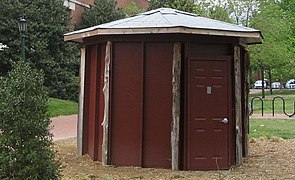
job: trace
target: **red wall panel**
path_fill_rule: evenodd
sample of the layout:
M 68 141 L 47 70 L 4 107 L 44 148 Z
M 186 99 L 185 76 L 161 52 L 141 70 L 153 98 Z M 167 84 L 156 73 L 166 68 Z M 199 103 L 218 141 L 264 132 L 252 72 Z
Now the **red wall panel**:
M 101 155 L 102 133 L 102 129 L 101 125 L 103 118 L 104 102 L 102 90 L 103 86 L 104 61 L 105 46 L 103 45 L 95 45 L 87 47 L 86 69 L 85 84 L 85 94 L 83 128 L 83 154 L 89 154 L 93 160 L 101 160 Z
M 154 167 L 171 168 L 171 152 L 170 139 L 172 116 L 172 74 L 173 52 L 173 43 L 146 43 L 145 48 L 145 61 L 144 106 L 144 126 L 143 131 L 144 135 L 143 142 L 143 167 Z
M 97 144 L 95 143 L 96 139 L 96 94 L 97 80 L 97 72 L 99 64 L 98 65 L 97 60 L 98 54 L 97 47 L 96 45 L 91 47 L 91 58 L 90 67 L 89 86 L 89 104 L 88 111 L 89 115 L 88 124 L 88 153 L 93 159 L 97 159 L 96 153 L 95 151 Z
M 111 106 L 111 163 L 115 165 L 126 165 L 141 166 L 141 148 L 142 106 L 142 94 L 143 90 L 142 75 L 143 74 L 142 69 L 143 65 L 142 56 L 142 48 L 141 43 L 118 43 L 113 44 L 112 73 L 112 93 L 111 97 L 112 101 Z
M 89 94 L 90 76 L 91 58 L 91 49 L 88 45 L 88 47 L 86 47 L 86 51 L 85 70 L 85 75 L 84 84 L 85 82 L 84 91 L 84 95 L 83 120 L 83 129 L 82 140 L 83 138 L 82 147 L 82 154 L 87 154 L 88 152 L 88 130 L 89 122 L 88 124 L 89 118 Z

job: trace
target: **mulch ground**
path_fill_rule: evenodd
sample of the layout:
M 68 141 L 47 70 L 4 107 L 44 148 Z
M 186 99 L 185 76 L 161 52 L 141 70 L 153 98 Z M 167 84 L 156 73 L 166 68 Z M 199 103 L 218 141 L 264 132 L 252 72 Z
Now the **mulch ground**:
M 250 142 L 250 156 L 244 159 L 243 165 L 239 167 L 234 167 L 230 170 L 216 171 L 173 171 L 165 169 L 142 168 L 136 167 L 117 167 L 111 166 L 105 167 L 101 166 L 100 162 L 93 162 L 88 155 L 79 157 L 76 153 L 76 140 L 72 139 L 55 142 L 55 148 L 58 153 L 57 157 L 62 163 L 62 179 L 101 179 L 105 180 L 118 179 L 155 179 L 159 180 L 172 179 L 246 179 L 260 179 L 264 180 L 279 179 L 295 179 L 295 139 L 285 140 L 278 138 L 273 138 L 269 140 L 262 138 L 258 139 L 252 139 Z

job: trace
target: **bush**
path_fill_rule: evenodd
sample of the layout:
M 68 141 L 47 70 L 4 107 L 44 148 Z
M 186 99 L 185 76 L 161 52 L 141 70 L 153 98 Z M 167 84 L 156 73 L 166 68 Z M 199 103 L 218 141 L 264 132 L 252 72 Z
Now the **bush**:
M 48 100 L 47 91 L 43 85 L 44 81 L 44 77 L 43 74 L 23 63 L 18 63 L 15 67 L 9 74 L 7 78 L 1 78 L 0 81 L 0 179 L 58 179 L 60 173 L 59 166 L 60 166 L 59 162 L 55 160 L 55 154 L 53 149 L 52 134 L 49 133 L 49 128 L 50 120 L 47 114 Z

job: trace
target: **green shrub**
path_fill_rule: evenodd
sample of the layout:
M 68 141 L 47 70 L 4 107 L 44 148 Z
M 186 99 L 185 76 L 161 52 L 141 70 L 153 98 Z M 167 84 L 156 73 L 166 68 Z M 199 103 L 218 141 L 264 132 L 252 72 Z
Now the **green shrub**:
M 1 78 L 0 81 L 0 179 L 58 179 L 60 173 L 59 166 L 60 166 L 59 162 L 55 160 L 55 154 L 53 148 L 52 136 L 49 132 L 50 119 L 46 113 L 48 108 L 48 97 L 46 88 L 43 86 L 44 80 L 43 74 L 22 63 L 18 63 L 15 67 L 9 74 L 7 78 Z

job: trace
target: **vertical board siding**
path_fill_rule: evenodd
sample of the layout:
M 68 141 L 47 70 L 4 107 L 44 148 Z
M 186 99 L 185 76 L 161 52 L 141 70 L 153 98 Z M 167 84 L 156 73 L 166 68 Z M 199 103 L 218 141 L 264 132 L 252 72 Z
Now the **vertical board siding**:
M 101 45 L 93 45 L 86 48 L 86 60 L 85 65 L 86 63 L 85 86 L 85 92 L 83 120 L 83 154 L 89 154 L 93 160 L 100 160 L 99 149 L 99 125 L 100 119 L 99 121 L 100 103 L 100 92 L 99 90 L 101 87 L 99 75 L 101 71 Z
M 142 48 L 141 43 L 121 43 L 113 43 L 112 80 L 111 125 L 111 162 L 115 165 L 125 165 L 140 166 L 141 152 L 141 132 L 142 102 L 143 83 L 142 75 Z
M 87 152 L 85 153 L 89 154 L 92 159 L 95 159 L 94 152 L 95 143 L 94 145 L 95 133 L 95 107 L 96 97 L 95 99 L 96 89 L 96 68 L 97 64 L 96 63 L 97 54 L 96 45 L 87 48 L 87 67 L 88 73 L 86 77 L 87 79 L 87 115 L 88 119 L 85 123 L 85 127 L 84 131 L 87 137 Z
M 172 77 L 173 43 L 145 43 L 145 61 L 144 88 L 145 86 L 144 95 L 144 117 L 143 140 L 143 167 L 152 167 L 171 168 L 171 144 L 170 146 L 171 139 L 170 132 L 171 134 L 172 112 Z
M 89 94 L 90 76 L 91 58 L 91 50 L 90 46 L 87 46 L 86 48 L 86 52 L 85 69 L 85 77 L 84 96 L 84 106 L 83 111 L 84 109 L 83 116 L 83 133 L 82 138 L 83 142 L 82 149 L 82 154 L 87 154 L 88 152 L 88 136 L 89 118 Z
M 98 118 L 97 118 L 99 107 L 98 109 L 97 94 L 97 87 L 99 86 L 99 82 L 97 76 L 100 72 L 100 63 L 98 63 L 98 57 L 100 57 L 100 50 L 97 45 L 95 45 L 91 47 L 91 56 L 90 74 L 89 81 L 90 79 L 89 90 L 89 116 L 88 137 L 88 154 L 95 160 L 97 160 L 98 156 Z
M 190 104 L 193 92 L 189 88 L 194 85 L 189 79 L 200 77 L 190 76 L 195 71 L 191 67 L 196 70 L 206 62 L 209 69 L 215 68 L 215 64 L 220 67 L 220 62 L 224 61 L 228 78 L 227 103 L 230 112 L 227 116 L 223 115 L 217 118 L 229 117 L 229 141 L 223 144 L 228 145 L 229 165 L 242 163 L 242 155 L 247 153 L 248 124 L 247 113 L 247 89 L 249 84 L 242 85 L 246 80 L 248 63 L 246 55 L 241 59 L 241 47 L 228 44 L 217 44 L 192 42 L 186 42 L 183 51 L 185 55 L 181 55 L 181 43 L 165 42 L 148 40 L 147 42 L 135 39 L 131 42 L 116 39 L 113 43 L 90 45 L 86 47 L 84 94 L 84 100 L 80 97 L 83 107 L 83 114 L 78 114 L 83 116 L 83 124 L 78 125 L 79 131 L 82 131 L 82 154 L 89 154 L 93 160 L 101 160 L 103 165 L 113 164 L 119 166 L 135 166 L 169 168 L 174 170 L 183 169 L 190 170 L 190 160 L 203 158 L 198 155 L 191 156 L 196 150 L 190 147 L 201 136 L 189 137 L 189 133 L 196 130 L 198 126 L 192 128 L 188 119 L 190 114 L 196 111 L 196 106 L 202 106 L 201 101 L 209 101 L 196 96 L 194 104 Z M 196 148 L 201 148 L 201 152 L 221 148 L 215 146 L 205 147 L 203 140 L 209 141 L 207 137 L 197 143 Z M 224 101 L 219 101 L 220 105 L 216 107 L 207 106 L 203 111 L 218 111 Z M 181 78 L 181 70 L 185 75 Z M 216 132 L 221 132 L 219 126 Z M 195 116 L 197 120 L 203 118 Z M 207 95 L 209 90 L 207 84 Z M 225 165 L 220 168 L 227 168 Z M 185 87 L 180 87 L 181 83 Z M 179 130 L 181 134 L 179 140 Z M 184 66 L 180 67 L 182 62 Z

